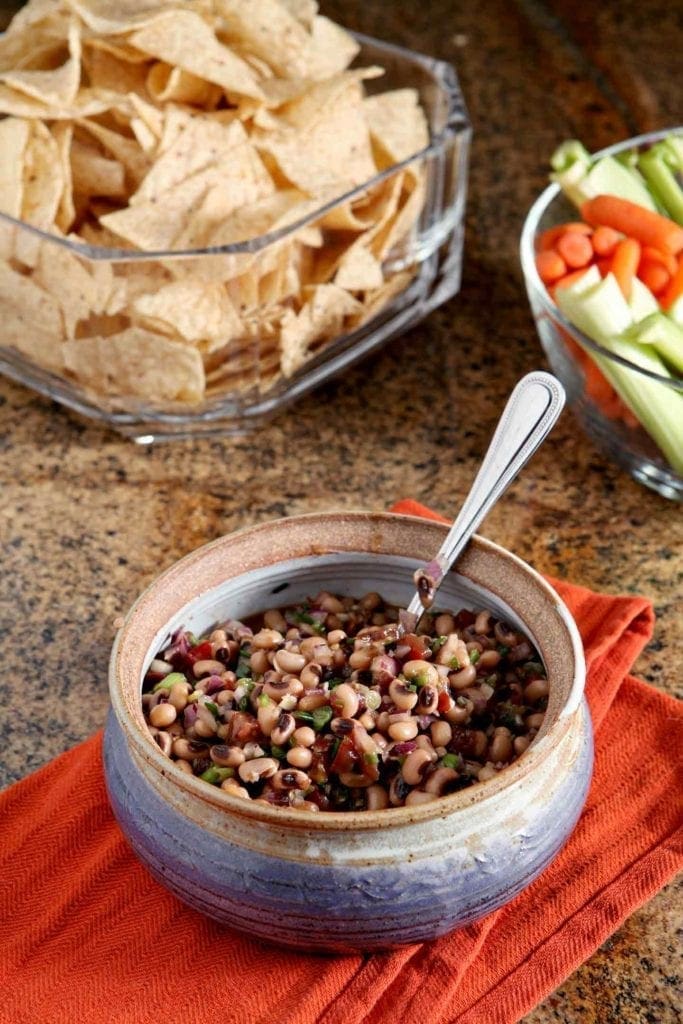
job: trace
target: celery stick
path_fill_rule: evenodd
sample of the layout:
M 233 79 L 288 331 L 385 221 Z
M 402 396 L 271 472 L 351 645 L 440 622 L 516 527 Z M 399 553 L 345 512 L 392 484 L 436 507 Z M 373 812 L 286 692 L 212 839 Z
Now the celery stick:
M 683 376 L 683 328 L 676 323 L 662 312 L 655 312 L 630 328 L 625 333 L 625 338 L 644 345 L 651 345 L 673 369 L 679 376 Z
M 639 156 L 638 166 L 644 177 L 650 190 L 668 216 L 678 223 L 683 225 L 683 190 L 676 179 L 674 171 L 678 169 L 672 149 L 663 142 L 655 145 Z
M 631 169 L 613 157 L 605 156 L 592 163 L 590 155 L 578 140 L 569 140 L 558 147 L 552 156 L 550 162 L 554 172 L 550 178 L 557 182 L 570 200 L 578 207 L 585 201 L 601 194 L 611 194 L 634 202 L 651 210 L 656 210 L 656 206 L 642 178 L 637 169 Z
M 578 328 L 609 351 L 631 362 L 635 365 L 664 377 L 670 377 L 664 362 L 650 346 L 640 345 L 622 336 L 633 323 L 632 313 L 613 275 L 609 273 L 600 283 L 584 289 L 575 286 L 557 290 L 556 301 L 562 312 Z M 659 447 L 675 471 L 683 474 L 683 395 L 673 389 L 588 350 L 590 356 Z M 576 284 L 583 285 L 583 278 Z
M 632 292 L 629 304 L 634 322 L 637 323 L 652 314 L 660 311 L 660 306 L 655 296 L 639 278 L 635 277 L 632 283 Z

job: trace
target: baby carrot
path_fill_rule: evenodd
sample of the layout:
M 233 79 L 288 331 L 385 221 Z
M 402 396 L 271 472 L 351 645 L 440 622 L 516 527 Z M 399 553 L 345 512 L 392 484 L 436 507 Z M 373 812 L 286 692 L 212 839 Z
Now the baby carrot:
M 554 248 L 556 242 L 566 231 L 573 231 L 582 234 L 591 234 L 592 230 L 590 225 L 580 222 L 568 222 L 568 223 L 552 227 L 547 229 L 541 233 L 536 242 L 537 251 L 543 251 Z
M 569 268 L 576 269 L 584 267 L 591 262 L 593 255 L 593 247 L 589 238 L 585 235 L 569 230 L 559 237 L 555 245 L 556 252 L 560 255 Z
M 672 277 L 662 265 L 651 262 L 645 262 L 641 261 L 638 271 L 639 278 L 655 296 L 660 295 L 667 287 Z
M 612 258 L 611 271 L 614 275 L 625 298 L 630 299 L 632 288 L 632 284 L 638 268 L 641 252 L 640 243 L 634 238 L 624 238 L 617 246 Z
M 641 255 L 641 264 L 646 263 L 653 263 L 661 266 L 665 268 L 670 276 L 675 274 L 677 269 L 677 261 L 675 257 L 650 246 L 644 246 Z
M 539 252 L 536 256 L 536 267 L 542 281 L 546 284 L 552 283 L 562 277 L 567 273 L 567 265 L 560 255 L 551 249 Z
M 604 225 L 600 225 L 594 231 L 591 239 L 595 253 L 599 257 L 607 257 L 612 256 L 616 247 L 621 237 L 619 233 L 613 229 Z
M 659 298 L 659 302 L 661 307 L 666 310 L 683 294 L 683 255 L 679 259 L 677 269 L 673 275 L 666 289 Z
M 580 214 L 586 222 L 595 226 L 603 225 L 617 230 L 641 243 L 675 255 L 683 248 L 683 229 L 672 220 L 629 201 L 612 195 L 599 195 L 583 203 Z

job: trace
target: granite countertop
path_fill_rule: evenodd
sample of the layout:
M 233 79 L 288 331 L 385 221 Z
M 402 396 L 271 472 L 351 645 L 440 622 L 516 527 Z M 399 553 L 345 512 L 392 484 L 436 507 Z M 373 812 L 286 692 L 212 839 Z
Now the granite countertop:
M 15 781 L 100 727 L 107 707 L 106 668 L 115 620 L 153 576 L 192 548 L 240 526 L 291 513 L 336 508 L 385 508 L 400 496 L 412 496 L 451 514 L 468 487 L 506 396 L 520 374 L 544 364 L 524 293 L 516 250 L 524 213 L 544 183 L 546 159 L 560 139 L 577 135 L 593 150 L 631 134 L 680 122 L 679 88 L 683 27 L 672 4 L 626 0 L 580 5 L 562 0 L 493 0 L 485 4 L 408 0 L 398 5 L 372 0 L 326 0 L 324 12 L 356 29 L 421 50 L 457 65 L 474 125 L 464 276 L 461 294 L 380 354 L 298 404 L 252 436 L 138 447 L 7 381 L 0 381 L 0 540 L 4 556 L 0 603 L 5 656 L 0 685 L 0 785 Z M 482 532 L 548 573 L 604 591 L 645 594 L 656 607 L 655 637 L 635 667 L 640 677 L 673 694 L 683 667 L 682 578 L 683 522 L 680 508 L 637 485 L 602 456 L 584 437 L 568 412 L 553 435 L 485 523 Z M 676 885 L 671 885 L 637 913 L 557 991 L 524 1019 L 527 1024 L 671 1024 L 679 1020 L 680 963 L 676 951 Z M 27 671 L 32 677 L 38 654 L 40 686 L 26 686 Z

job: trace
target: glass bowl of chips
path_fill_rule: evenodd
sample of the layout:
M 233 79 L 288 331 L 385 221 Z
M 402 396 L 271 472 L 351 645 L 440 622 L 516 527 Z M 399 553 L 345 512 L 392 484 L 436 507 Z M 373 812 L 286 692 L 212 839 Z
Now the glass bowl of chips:
M 73 0 L 53 5 L 31 0 L 0 39 L 0 87 L 0 294 L 3 328 L 0 338 L 0 371 L 85 416 L 102 421 L 136 440 L 245 431 L 418 321 L 459 290 L 470 127 L 455 72 L 449 65 L 367 37 L 353 36 L 320 15 L 314 3 L 208 1 L 194 10 L 172 3 L 138 7 L 134 15 L 104 0 Z

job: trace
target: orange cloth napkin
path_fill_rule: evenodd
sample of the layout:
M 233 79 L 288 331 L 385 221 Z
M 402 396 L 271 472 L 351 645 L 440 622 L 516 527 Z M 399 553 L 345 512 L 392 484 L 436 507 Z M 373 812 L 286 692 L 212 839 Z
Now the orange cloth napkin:
M 131 853 L 110 812 L 103 782 L 99 733 L 0 795 L 0 1024 L 285 1024 L 393 1024 L 402 1019 L 425 1024 L 512 1024 L 562 982 L 624 919 L 669 880 L 683 863 L 681 787 L 676 777 L 675 751 L 682 749 L 683 712 L 676 702 L 626 674 L 651 635 L 654 615 L 648 602 L 639 597 L 608 597 L 557 581 L 554 585 L 575 616 L 584 641 L 589 670 L 587 692 L 597 733 L 595 774 L 587 805 L 573 836 L 553 864 L 507 907 L 446 938 L 384 954 L 330 957 L 290 953 L 258 943 L 207 920 L 178 901 L 152 879 Z M 439 518 L 412 502 L 401 502 L 395 510 Z

